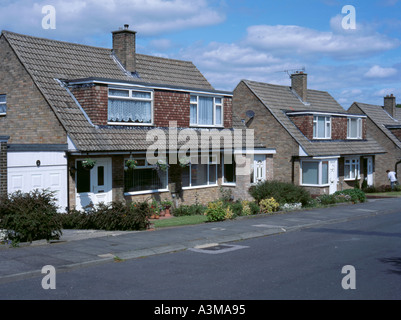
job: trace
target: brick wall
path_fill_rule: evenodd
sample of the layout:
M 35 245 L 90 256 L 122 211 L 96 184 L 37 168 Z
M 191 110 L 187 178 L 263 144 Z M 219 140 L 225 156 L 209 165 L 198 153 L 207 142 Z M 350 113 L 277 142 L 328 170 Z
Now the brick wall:
M 401 129 L 390 129 L 390 130 L 394 136 L 395 135 L 401 142 Z
M 86 85 L 82 86 L 76 86 L 70 89 L 91 120 L 95 125 L 107 125 L 108 111 L 108 87 L 104 85 Z
M 67 136 L 64 129 L 49 105 L 34 83 L 32 79 L 15 54 L 4 37 L 0 37 L 0 94 L 7 94 L 7 116 L 0 116 L 0 135 L 5 135 L 10 136 L 8 144 L 63 144 L 67 143 Z
M 290 116 L 291 121 L 296 125 L 299 130 L 303 133 L 305 137 L 311 140 L 313 139 L 313 115 L 302 115 L 298 116 Z

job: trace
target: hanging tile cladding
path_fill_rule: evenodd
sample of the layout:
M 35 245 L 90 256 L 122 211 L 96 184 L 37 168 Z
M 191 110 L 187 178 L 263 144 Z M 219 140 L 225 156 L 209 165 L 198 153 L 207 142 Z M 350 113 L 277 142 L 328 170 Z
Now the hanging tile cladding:
M 71 89 L 71 91 L 91 120 L 93 124 L 98 125 L 107 125 L 108 109 L 108 90 L 107 86 L 97 85 L 92 85 L 88 86 L 77 86 Z
M 177 126 L 182 128 L 189 127 L 190 117 L 190 94 L 186 93 L 171 91 L 166 91 L 156 90 L 154 93 L 154 122 L 155 126 L 162 127 L 169 127 L 169 121 L 177 121 Z

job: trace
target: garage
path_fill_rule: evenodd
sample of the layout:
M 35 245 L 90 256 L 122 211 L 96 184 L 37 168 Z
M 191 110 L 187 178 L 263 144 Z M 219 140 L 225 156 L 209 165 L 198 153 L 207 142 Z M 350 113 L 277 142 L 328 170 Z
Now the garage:
M 8 194 L 19 190 L 23 192 L 28 192 L 37 189 L 48 189 L 55 192 L 55 196 L 57 199 L 57 203 L 60 212 L 64 212 L 68 204 L 67 199 L 68 192 L 67 185 L 67 160 L 64 152 L 9 152 L 7 156 L 7 184 Z

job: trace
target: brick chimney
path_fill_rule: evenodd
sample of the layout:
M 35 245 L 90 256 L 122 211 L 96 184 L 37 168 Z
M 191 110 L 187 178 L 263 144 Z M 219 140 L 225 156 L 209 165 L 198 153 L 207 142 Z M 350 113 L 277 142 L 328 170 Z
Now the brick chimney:
M 384 110 L 388 112 L 392 117 L 395 117 L 396 113 L 396 97 L 392 94 L 384 97 Z
M 116 56 L 122 64 L 127 71 L 132 72 L 136 72 L 136 56 L 135 58 L 136 50 L 136 32 L 129 29 L 129 25 L 125 24 L 123 29 L 116 31 L 112 32 L 113 38 L 113 51 Z
M 307 74 L 302 72 L 298 72 L 291 75 L 291 87 L 299 96 L 302 100 L 304 102 L 308 101 L 307 100 Z

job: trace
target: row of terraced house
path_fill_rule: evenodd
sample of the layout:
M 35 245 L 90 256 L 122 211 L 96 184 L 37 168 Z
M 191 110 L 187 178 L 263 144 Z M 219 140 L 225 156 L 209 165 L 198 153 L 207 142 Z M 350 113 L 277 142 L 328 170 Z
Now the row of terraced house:
M 4 31 L 0 39 L 0 195 L 4 196 L 17 190 L 50 189 L 56 193 L 61 211 L 103 202 L 144 200 L 150 198 L 175 200 L 177 204 L 203 203 L 219 198 L 222 190 L 230 190 L 234 199 L 248 199 L 249 186 L 265 180 L 279 180 L 303 186 L 315 195 L 333 193 L 366 181 L 367 186 L 388 184 L 386 169 L 396 170 L 401 154 L 401 115 L 394 96 L 384 97 L 383 106 L 355 102 L 347 111 L 327 92 L 309 89 L 305 72 L 292 73 L 288 86 L 242 80 L 232 92 L 215 89 L 192 62 L 145 55 L 136 52 L 136 33 L 126 26 L 112 33 L 113 49 L 101 48 L 40 38 Z M 93 160 L 92 167 L 87 169 L 88 159 Z

